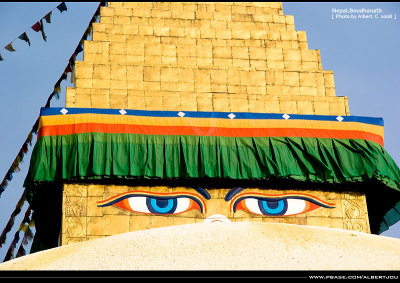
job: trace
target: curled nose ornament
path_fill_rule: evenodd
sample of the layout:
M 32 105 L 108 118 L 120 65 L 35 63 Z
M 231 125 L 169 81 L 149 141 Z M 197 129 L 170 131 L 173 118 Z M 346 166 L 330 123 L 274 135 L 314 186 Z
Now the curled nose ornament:
M 214 214 L 206 218 L 203 223 L 227 223 L 231 222 L 226 216 L 218 214 Z

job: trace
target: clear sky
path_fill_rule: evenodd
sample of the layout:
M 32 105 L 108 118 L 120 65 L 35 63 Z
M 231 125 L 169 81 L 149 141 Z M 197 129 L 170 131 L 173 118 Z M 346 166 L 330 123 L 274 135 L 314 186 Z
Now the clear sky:
M 400 94 L 399 68 L 400 64 L 400 3 L 342 2 L 307 3 L 283 2 L 284 14 L 294 16 L 296 30 L 306 31 L 309 49 L 320 49 L 323 70 L 333 70 L 336 87 L 336 96 L 348 96 L 351 115 L 381 117 L 385 120 L 385 148 L 396 162 L 400 164 L 399 130 Z M 4 177 L 20 149 L 39 114 L 40 107 L 44 106 L 48 97 L 53 90 L 53 86 L 62 74 L 97 7 L 99 2 L 86 3 L 66 2 L 68 10 L 61 13 L 55 8 L 61 2 L 0 2 L 0 53 L 4 60 L 0 62 L 0 129 L 2 134 L 0 140 L 0 183 Z M 27 172 L 30 154 L 27 154 L 21 166 L 21 171 L 14 174 L 14 177 L 0 198 L 0 231 L 2 231 L 22 194 L 22 184 Z M 373 19 L 353 19 L 337 18 L 338 13 L 331 9 L 381 9 L 381 12 L 372 13 Z M 48 42 L 44 42 L 40 32 L 36 33 L 30 27 L 52 10 L 51 24 L 44 21 L 44 29 Z M 65 106 L 65 88 L 73 85 L 67 81 L 61 83 L 61 96 L 59 100 L 53 99 L 51 107 Z M 8 235 L 5 247 L 0 250 L 1 262 L 18 226 L 14 228 Z M 400 223 L 382 235 L 400 238 Z M 30 48 L 26 42 L 16 38 L 26 30 L 31 42 Z M 2 48 L 12 41 L 16 51 L 12 53 Z M 381 19 L 381 15 L 392 14 L 393 18 Z M 81 53 L 77 60 L 83 59 Z

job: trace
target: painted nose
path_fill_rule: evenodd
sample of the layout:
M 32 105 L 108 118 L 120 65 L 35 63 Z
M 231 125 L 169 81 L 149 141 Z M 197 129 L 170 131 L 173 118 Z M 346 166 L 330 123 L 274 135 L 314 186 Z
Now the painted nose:
M 204 220 L 204 223 L 227 223 L 231 222 L 226 216 L 218 214 L 215 214 L 208 217 Z

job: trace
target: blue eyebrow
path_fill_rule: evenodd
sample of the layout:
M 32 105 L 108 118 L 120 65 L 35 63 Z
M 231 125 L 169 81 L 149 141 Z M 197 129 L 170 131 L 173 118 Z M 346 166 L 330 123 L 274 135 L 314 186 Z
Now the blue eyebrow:
M 199 187 L 198 187 L 193 188 L 205 198 L 208 200 L 212 198 L 211 197 L 207 190 L 203 189 L 205 188 Z
M 245 189 L 241 187 L 236 187 L 234 188 L 233 188 L 227 193 L 225 197 L 225 201 L 228 201 L 232 199 L 232 197 L 243 190 Z
M 225 196 L 224 200 L 227 201 L 231 200 L 233 196 L 245 189 L 241 187 L 234 187 L 236 188 L 232 188 Z M 207 190 L 201 187 L 195 187 L 194 189 L 204 197 L 208 200 L 212 198 L 211 197 Z
M 224 199 L 226 201 L 228 201 L 232 199 L 232 197 L 244 189 L 245 188 L 239 187 L 234 187 L 236 188 L 232 188 L 226 195 Z M 195 190 L 208 200 L 212 198 L 211 197 L 207 190 L 201 187 L 196 187 Z

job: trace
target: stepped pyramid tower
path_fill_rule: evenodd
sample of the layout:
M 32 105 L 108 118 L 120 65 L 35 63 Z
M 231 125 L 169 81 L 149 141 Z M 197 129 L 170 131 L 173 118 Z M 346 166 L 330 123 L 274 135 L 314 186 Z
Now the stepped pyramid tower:
M 220 123 L 233 123 L 243 117 L 253 117 L 256 124 L 260 113 L 273 115 L 283 121 L 308 120 L 298 128 L 319 127 L 315 119 L 329 116 L 332 126 L 345 125 L 346 117 L 351 117 L 347 97 L 336 95 L 333 71 L 323 69 L 319 50 L 308 49 L 306 33 L 295 29 L 293 16 L 283 14 L 282 3 L 270 2 L 109 2 L 107 7 L 101 7 L 100 22 L 93 24 L 93 38 L 84 42 L 84 58 L 75 65 L 75 87 L 67 88 L 65 109 L 72 113 L 70 109 L 104 109 L 118 112 L 127 119 L 132 109 L 144 115 L 147 125 L 158 126 L 163 117 L 177 127 L 186 119 L 193 119 L 184 127 L 197 126 L 196 113 L 212 113 L 201 121 L 210 121 L 225 112 L 230 119 L 215 119 Z M 315 177 L 308 170 L 316 171 L 330 163 L 335 174 L 352 168 L 361 171 L 374 162 L 358 165 L 359 158 L 351 158 L 346 170 L 336 161 L 344 158 L 340 146 L 335 144 L 332 157 L 323 151 L 333 143 L 322 144 L 316 149 L 322 156 L 316 162 L 303 147 L 306 142 L 282 138 L 270 142 L 271 154 L 265 160 L 273 159 L 271 167 L 277 178 L 234 178 L 229 171 L 252 172 L 258 165 L 246 165 L 247 155 L 240 155 L 241 148 L 261 149 L 250 144 L 234 147 L 217 158 L 222 163 L 227 162 L 233 166 L 221 166 L 215 178 L 179 178 L 179 174 L 169 178 L 169 169 L 178 165 L 165 156 L 163 171 L 157 177 L 140 175 L 130 179 L 117 175 L 115 167 L 109 175 L 101 174 L 96 177 L 65 178 L 57 184 L 51 183 L 36 192 L 36 207 L 42 207 L 37 215 L 38 249 L 86 241 L 132 231 L 208 221 L 257 222 L 270 222 L 317 226 L 350 230 L 367 233 L 377 233 L 389 208 L 378 203 L 384 198 L 389 200 L 384 203 L 391 208 L 398 202 L 397 192 L 373 174 L 365 173 L 331 182 L 327 173 Z M 307 169 L 303 177 L 292 180 L 290 174 L 283 176 L 281 164 L 290 152 L 297 167 Z M 128 198 L 147 199 L 147 207 L 151 199 L 154 210 L 140 210 L 145 204 L 131 204 Z M 142 154 L 126 156 L 112 147 L 114 158 L 130 158 L 130 164 L 141 158 Z M 187 160 L 191 159 L 189 146 L 178 155 Z M 362 147 L 351 142 L 348 146 L 353 153 L 362 151 Z M 240 154 L 239 167 L 233 164 L 233 154 Z M 212 161 L 206 159 L 202 165 L 206 173 Z M 163 155 L 146 156 L 157 163 Z M 90 166 L 101 164 L 102 160 L 93 158 Z M 174 203 L 186 196 L 186 206 Z M 374 137 L 380 133 L 377 125 L 373 124 Z M 165 213 L 172 207 L 181 213 Z M 289 148 L 288 153 L 281 152 L 283 144 Z M 86 155 L 97 154 L 94 146 Z M 165 140 L 162 145 L 166 151 L 170 144 Z M 84 170 L 80 162 L 74 170 Z M 218 155 L 222 141 L 214 150 Z M 54 200 L 44 208 L 44 201 Z M 73 145 L 80 148 L 83 140 Z M 177 118 L 168 118 L 172 112 Z M 397 177 L 396 168 L 391 171 Z

